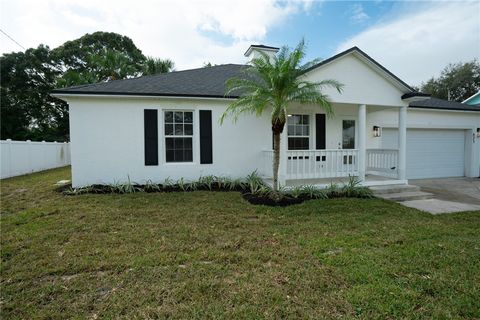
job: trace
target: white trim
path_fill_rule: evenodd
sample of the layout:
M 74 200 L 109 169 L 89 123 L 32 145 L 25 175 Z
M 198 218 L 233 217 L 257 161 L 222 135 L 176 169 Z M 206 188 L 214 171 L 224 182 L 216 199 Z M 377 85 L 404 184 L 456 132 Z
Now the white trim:
M 199 163 L 198 155 L 199 145 L 197 148 L 197 128 L 196 124 L 197 120 L 197 115 L 196 117 L 197 110 L 196 108 L 190 109 L 183 108 L 179 109 L 173 109 L 170 107 L 166 108 L 161 108 L 161 147 L 163 148 L 158 148 L 160 153 L 160 149 L 163 151 L 162 161 L 162 165 L 194 165 Z M 170 111 L 188 112 L 192 112 L 192 136 L 185 136 L 165 135 L 165 112 Z M 174 162 L 166 162 L 166 138 L 192 138 L 192 161 Z
M 400 180 L 406 180 L 407 160 L 406 156 L 407 142 L 407 107 L 403 107 L 398 110 L 398 162 L 397 175 Z
M 416 111 L 425 111 L 442 112 L 446 112 L 461 113 L 465 112 L 470 113 L 475 113 L 480 114 L 480 111 L 469 110 L 460 110 L 442 109 L 428 108 L 416 107 L 408 106 L 409 110 Z M 478 109 L 480 110 L 480 108 Z
M 452 126 L 446 125 L 433 125 L 421 124 L 417 125 L 413 124 L 413 125 L 408 124 L 407 126 L 407 130 L 410 129 L 430 129 L 435 130 L 439 129 L 452 130 L 476 130 L 475 127 L 467 126 L 468 125 L 463 126 L 453 125 Z M 386 128 L 391 129 L 389 128 L 397 129 L 399 125 L 395 124 L 387 124 L 379 126 L 382 128 Z
M 405 102 L 409 103 L 419 101 L 423 101 L 431 99 L 431 97 L 429 96 L 414 96 L 412 97 L 401 99 Z
M 287 116 L 286 128 L 287 130 L 287 151 L 298 151 L 296 150 L 292 150 L 288 149 L 288 142 L 289 138 L 308 138 L 308 143 L 309 149 L 307 150 L 315 149 L 311 146 L 313 146 L 313 139 L 312 139 L 314 135 L 312 123 L 312 117 L 310 113 L 303 112 L 301 113 L 292 113 L 288 115 Z M 289 135 L 288 132 L 288 119 L 292 117 L 290 116 L 307 116 L 308 118 L 308 134 L 306 135 Z M 305 124 L 291 124 L 295 127 L 294 128 L 298 125 L 303 126 L 305 126 Z M 300 149 L 303 150 L 305 149 Z
M 400 82 L 371 61 L 356 49 L 350 52 L 345 54 L 315 68 L 310 70 L 306 74 L 316 70 L 320 69 L 344 58 L 352 54 L 365 64 L 372 69 L 377 73 L 403 92 L 408 93 L 412 92 L 410 88 L 406 87 L 403 83 Z
M 272 52 L 276 54 L 279 50 L 280 49 L 274 48 L 276 49 L 270 48 L 259 47 L 257 46 L 251 45 L 244 54 L 245 57 L 249 57 L 253 52 L 254 51 L 267 51 Z
M 463 101 L 461 102 L 464 103 L 465 103 L 470 100 L 480 95 L 480 91 L 478 91 L 478 92 L 469 97 Z
M 358 151 L 359 149 L 358 156 L 358 162 L 359 178 L 361 181 L 365 181 L 366 165 L 366 145 L 367 141 L 366 134 L 366 127 L 367 123 L 366 114 L 367 116 L 366 109 L 366 104 L 360 104 L 358 110 Z M 343 146 L 343 134 L 342 136 L 342 148 Z M 342 125 L 342 132 L 343 130 L 343 123 Z
M 62 98 L 77 98 L 81 97 L 96 98 L 119 98 L 146 99 L 150 100 L 161 99 L 167 99 L 198 100 L 196 99 L 203 100 L 209 100 L 224 101 L 222 100 L 229 101 L 235 100 L 238 98 L 229 98 L 201 97 L 193 96 L 189 97 L 183 96 L 158 96 L 136 95 L 122 95 L 114 94 L 110 95 L 106 94 L 73 94 L 55 93 L 51 93 L 50 95 L 57 98 L 64 100 L 66 100 Z

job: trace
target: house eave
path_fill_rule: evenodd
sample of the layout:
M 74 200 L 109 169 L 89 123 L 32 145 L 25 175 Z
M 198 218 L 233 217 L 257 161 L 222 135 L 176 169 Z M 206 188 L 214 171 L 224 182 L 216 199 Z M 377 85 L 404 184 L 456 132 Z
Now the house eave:
M 179 94 L 169 94 L 161 93 L 163 94 L 151 93 L 136 93 L 114 92 L 100 92 L 96 93 L 88 92 L 73 92 L 57 90 L 49 94 L 52 96 L 64 100 L 71 98 L 85 97 L 94 98 L 129 98 L 152 99 L 164 98 L 171 99 L 191 99 L 214 100 L 222 100 L 229 101 L 237 99 L 239 97 L 233 96 L 203 95 Z

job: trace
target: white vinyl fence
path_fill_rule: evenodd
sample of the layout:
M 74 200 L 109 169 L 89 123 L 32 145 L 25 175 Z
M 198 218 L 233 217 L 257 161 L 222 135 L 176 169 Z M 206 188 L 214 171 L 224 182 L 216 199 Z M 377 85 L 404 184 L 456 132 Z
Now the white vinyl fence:
M 13 141 L 9 139 L 0 141 L 1 165 L 0 177 L 1 179 L 30 173 L 58 167 L 66 166 L 70 164 L 70 143 L 52 142 L 33 142 L 29 140 L 25 141 Z

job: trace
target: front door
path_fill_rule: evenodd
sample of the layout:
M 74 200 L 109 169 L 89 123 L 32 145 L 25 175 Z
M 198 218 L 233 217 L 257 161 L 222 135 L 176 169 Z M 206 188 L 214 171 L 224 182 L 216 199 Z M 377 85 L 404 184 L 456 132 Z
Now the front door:
M 355 120 L 342 120 L 342 149 L 355 149 L 355 134 L 356 130 L 355 125 Z M 353 155 L 343 155 L 343 165 L 347 167 L 351 167 L 355 165 L 356 160 Z

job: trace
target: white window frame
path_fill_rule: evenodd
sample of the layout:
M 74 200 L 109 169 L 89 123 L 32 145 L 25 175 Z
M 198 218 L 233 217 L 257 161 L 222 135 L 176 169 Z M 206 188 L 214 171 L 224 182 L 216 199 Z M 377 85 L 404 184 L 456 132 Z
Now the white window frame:
M 161 119 L 162 141 L 161 146 L 162 144 L 163 155 L 162 159 L 164 165 L 191 165 L 197 163 L 197 136 L 196 132 L 198 132 L 197 123 L 197 113 L 195 109 L 185 109 L 165 108 L 161 109 L 162 113 Z M 192 112 L 192 135 L 165 135 L 165 112 Z M 166 156 L 166 138 L 192 138 L 192 161 L 185 161 L 181 162 L 171 161 L 167 161 Z
M 288 131 L 288 125 L 289 127 L 288 120 L 288 116 L 287 119 L 287 124 L 286 122 L 287 130 L 287 150 L 290 151 L 300 151 L 299 149 L 295 150 L 290 150 L 288 147 L 289 143 L 289 138 L 307 138 L 308 140 L 308 149 L 302 149 L 305 150 L 310 150 L 312 145 L 312 137 L 311 133 L 312 127 L 312 118 L 311 114 L 305 113 L 293 113 L 289 115 L 292 116 L 307 116 L 308 118 L 308 134 L 306 135 L 290 135 Z M 304 126 L 303 124 L 300 126 Z M 294 126 L 296 126 L 295 123 Z

